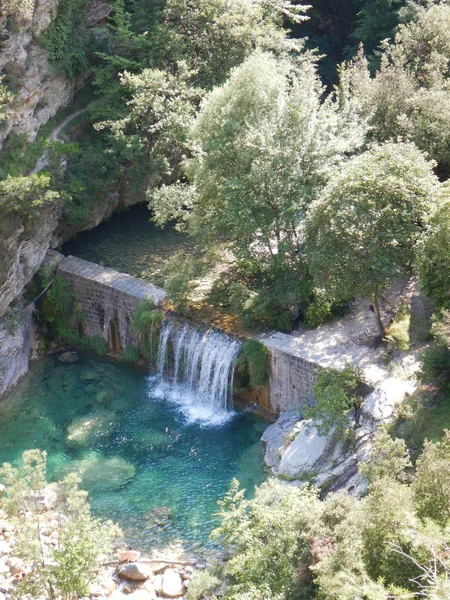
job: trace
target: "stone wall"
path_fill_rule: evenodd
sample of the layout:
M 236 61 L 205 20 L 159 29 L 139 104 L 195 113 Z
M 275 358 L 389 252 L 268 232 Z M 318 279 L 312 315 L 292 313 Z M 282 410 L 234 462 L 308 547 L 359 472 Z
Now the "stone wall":
M 302 358 L 283 351 L 277 348 L 269 347 L 270 358 L 269 399 L 270 405 L 273 411 L 278 413 L 295 408 L 300 408 L 311 402 L 314 398 L 312 388 L 315 382 L 313 372 L 317 369 L 318 365 Z
M 83 334 L 92 337 L 101 337 L 108 343 L 110 351 L 117 353 L 135 342 L 129 328 L 130 320 L 133 313 L 144 299 L 148 299 L 158 306 L 166 297 L 165 291 L 130 276 L 75 257 L 69 256 L 60 263 L 57 273 L 67 279 L 76 298 L 76 303 L 84 310 L 85 318 L 83 325 Z

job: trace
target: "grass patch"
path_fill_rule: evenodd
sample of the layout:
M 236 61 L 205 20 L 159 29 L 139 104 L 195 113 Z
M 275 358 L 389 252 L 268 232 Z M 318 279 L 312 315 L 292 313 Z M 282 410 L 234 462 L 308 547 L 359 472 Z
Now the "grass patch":
M 401 307 L 392 323 L 387 327 L 386 332 L 385 341 L 392 343 L 397 350 L 408 351 L 410 347 L 410 341 L 411 313 L 407 307 Z

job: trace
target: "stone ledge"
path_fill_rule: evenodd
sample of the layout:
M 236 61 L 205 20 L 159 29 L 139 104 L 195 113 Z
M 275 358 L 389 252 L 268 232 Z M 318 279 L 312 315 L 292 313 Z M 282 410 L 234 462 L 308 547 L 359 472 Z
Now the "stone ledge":
M 128 275 L 73 256 L 69 256 L 60 263 L 58 270 L 62 275 L 66 274 L 71 275 L 91 281 L 114 290 L 114 289 L 139 299 L 148 299 L 157 305 L 161 304 L 166 298 L 167 294 L 164 290 Z

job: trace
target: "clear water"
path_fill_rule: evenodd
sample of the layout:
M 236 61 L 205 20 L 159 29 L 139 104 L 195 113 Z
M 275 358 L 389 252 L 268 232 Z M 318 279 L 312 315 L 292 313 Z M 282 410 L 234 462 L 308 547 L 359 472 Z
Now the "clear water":
M 161 286 L 164 282 L 164 271 L 170 258 L 178 252 L 182 252 L 183 256 L 199 256 L 198 252 L 187 234 L 179 232 L 169 227 L 163 229 L 159 227 L 150 220 L 152 216 L 146 205 L 136 205 L 124 211 L 113 214 L 109 220 L 105 221 L 95 228 L 89 231 L 82 232 L 62 246 L 61 250 L 66 256 L 70 254 L 92 262 L 101 264 Z
M 187 552 L 212 544 L 208 540 L 209 533 L 217 524 L 217 500 L 225 494 L 233 477 L 238 479 L 251 497 L 255 487 L 265 479 L 260 438 L 266 424 L 250 412 L 238 412 L 219 426 L 208 426 L 185 416 L 182 398 L 168 400 L 145 370 L 81 355 L 79 363 L 64 365 L 50 357 L 33 365 L 31 372 L 8 398 L 0 404 L 0 462 L 18 462 L 24 449 L 39 448 L 48 451 L 48 479 L 56 479 L 77 468 L 83 476 L 83 487 L 89 491 L 92 509 L 97 515 L 114 519 L 124 528 L 129 543 L 144 550 L 178 542 Z M 154 519 L 150 511 L 157 507 L 169 507 L 173 519 Z M 177 388 L 177 393 L 183 394 L 182 388 Z

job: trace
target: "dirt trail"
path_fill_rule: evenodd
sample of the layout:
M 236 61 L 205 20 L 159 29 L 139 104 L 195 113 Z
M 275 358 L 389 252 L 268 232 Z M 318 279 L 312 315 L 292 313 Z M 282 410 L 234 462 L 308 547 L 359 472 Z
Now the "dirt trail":
M 88 110 L 90 106 L 84 107 L 86 108 L 81 109 L 70 115 L 55 128 L 51 133 L 48 139 L 52 141 L 63 143 L 63 141 L 58 136 L 68 123 L 69 123 L 74 119 Z M 47 148 L 39 158 L 34 169 L 30 173 L 31 175 L 35 174 L 39 172 L 49 165 L 49 153 Z

